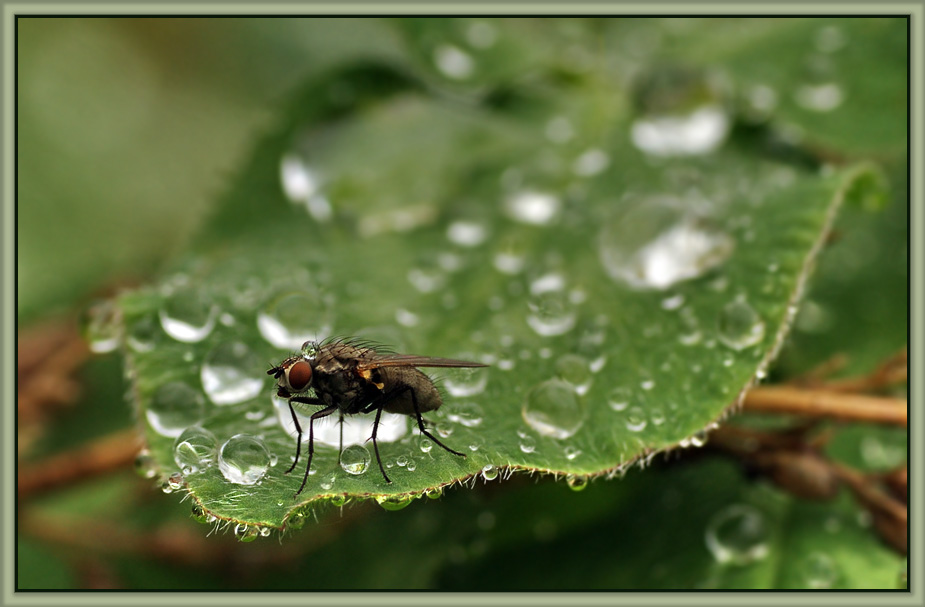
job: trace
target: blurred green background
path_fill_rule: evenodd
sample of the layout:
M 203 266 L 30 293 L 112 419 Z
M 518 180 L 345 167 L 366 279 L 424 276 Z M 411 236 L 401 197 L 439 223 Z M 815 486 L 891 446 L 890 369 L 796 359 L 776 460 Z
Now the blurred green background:
M 290 91 L 314 75 L 363 59 L 388 60 L 463 97 L 486 87 L 504 92 L 534 70 L 558 73 L 556 64 L 612 67 L 618 74 L 632 66 L 677 60 L 724 69 L 737 87 L 789 78 L 794 65 L 812 75 L 821 69 L 803 55 L 829 57 L 846 98 L 831 112 L 810 111 L 792 95 L 781 93 L 770 111 L 772 122 L 838 159 L 877 161 L 891 180 L 891 200 L 884 210 L 846 208 L 836 227 L 842 237 L 823 254 L 810 296 L 815 316 L 802 316 L 775 372 L 782 377 L 799 374 L 838 352 L 850 354 L 845 373 L 866 371 L 905 343 L 907 307 L 906 94 L 906 27 L 902 19 L 597 19 L 415 20 L 299 18 L 197 19 L 18 19 L 18 321 L 23 332 L 61 318 L 71 324 L 94 295 L 120 285 L 145 283 L 194 236 L 210 207 Z M 705 457 L 632 471 L 622 480 L 592 483 L 580 494 L 547 479 L 524 477 L 449 491 L 440 499 L 390 513 L 365 504 L 336 511 L 285 539 L 241 544 L 228 533 L 211 534 L 188 516 L 189 504 L 162 493 L 128 469 L 21 502 L 18 553 L 19 588 L 308 589 L 421 588 L 468 590 L 490 589 L 899 588 L 904 560 L 883 546 L 847 494 L 832 503 L 803 503 L 763 484 L 747 482 L 731 461 Z M 71 448 L 133 424 L 117 355 L 108 353 L 79 369 L 80 398 L 19 447 L 26 461 Z M 761 508 L 770 557 L 735 566 L 716 558 L 707 538 L 717 528 L 717 514 L 742 504 Z M 506 42 L 481 84 L 443 83 L 426 50 L 460 33 L 476 46 L 493 34 Z M 860 434 L 839 446 L 847 459 L 867 468 L 902 463 L 904 437 L 880 431 Z M 566 48 L 559 57 L 547 48 Z

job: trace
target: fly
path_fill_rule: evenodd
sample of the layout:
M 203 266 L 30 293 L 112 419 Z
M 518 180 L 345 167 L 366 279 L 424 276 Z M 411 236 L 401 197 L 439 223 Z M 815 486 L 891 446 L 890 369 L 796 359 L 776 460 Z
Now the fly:
M 482 363 L 442 358 L 379 352 L 371 345 L 355 340 L 329 340 L 322 342 L 307 341 L 302 345 L 302 355 L 288 358 L 266 372 L 277 380 L 277 396 L 287 399 L 291 416 L 298 434 L 295 460 L 285 474 L 294 470 L 300 458 L 302 431 L 292 403 L 315 405 L 323 407 L 310 416 L 308 458 L 305 474 L 296 495 L 302 492 L 307 481 L 313 456 L 313 423 L 338 411 L 340 416 L 376 412 L 371 438 L 381 473 L 387 482 L 391 483 L 382 463 L 376 438 L 382 411 L 414 417 L 422 434 L 447 451 L 459 456 L 465 455 L 446 446 L 426 429 L 422 413 L 437 410 L 442 404 L 442 398 L 430 378 L 416 367 L 487 367 Z

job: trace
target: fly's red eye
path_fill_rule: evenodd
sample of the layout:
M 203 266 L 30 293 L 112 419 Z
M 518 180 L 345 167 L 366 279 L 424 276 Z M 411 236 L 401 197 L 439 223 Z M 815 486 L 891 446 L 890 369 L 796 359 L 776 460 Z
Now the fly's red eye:
M 303 361 L 298 361 L 288 369 L 287 379 L 290 387 L 295 391 L 299 391 L 304 390 L 310 384 L 312 377 L 312 369 L 310 363 Z

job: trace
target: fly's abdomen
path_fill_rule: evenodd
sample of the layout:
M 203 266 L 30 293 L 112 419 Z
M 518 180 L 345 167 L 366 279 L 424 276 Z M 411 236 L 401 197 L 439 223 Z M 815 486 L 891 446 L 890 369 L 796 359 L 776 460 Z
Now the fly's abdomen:
M 442 403 L 442 398 L 430 378 L 422 372 L 413 368 L 389 368 L 381 370 L 385 390 L 395 395 L 385 404 L 385 410 L 389 412 L 415 416 L 414 404 L 415 398 L 419 411 L 422 413 L 438 409 Z

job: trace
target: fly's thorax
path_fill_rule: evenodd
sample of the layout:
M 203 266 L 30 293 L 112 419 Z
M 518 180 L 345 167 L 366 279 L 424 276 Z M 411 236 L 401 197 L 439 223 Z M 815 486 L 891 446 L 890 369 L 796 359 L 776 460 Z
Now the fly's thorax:
M 386 393 L 392 393 L 396 395 L 389 400 L 385 407 L 387 412 L 415 416 L 414 403 L 416 398 L 419 411 L 422 413 L 438 409 L 442 404 L 442 398 L 432 381 L 427 375 L 415 368 L 407 367 L 396 367 L 378 369 Z

